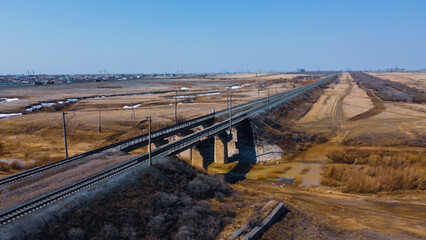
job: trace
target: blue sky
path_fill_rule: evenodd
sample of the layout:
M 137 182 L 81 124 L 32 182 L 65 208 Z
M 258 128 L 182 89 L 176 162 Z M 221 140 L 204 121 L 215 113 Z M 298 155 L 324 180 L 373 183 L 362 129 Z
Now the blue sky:
M 189 72 L 258 71 L 290 71 L 300 67 L 311 70 L 373 69 L 397 66 L 413 69 L 426 68 L 426 0 L 339 1 L 313 0 L 309 1 L 211 0 L 140 1 L 76 0 L 39 0 L 35 1 L 3 0 L 0 4 L 0 74 L 25 73 L 28 69 L 50 74 L 97 73 L 101 68 L 113 73 Z

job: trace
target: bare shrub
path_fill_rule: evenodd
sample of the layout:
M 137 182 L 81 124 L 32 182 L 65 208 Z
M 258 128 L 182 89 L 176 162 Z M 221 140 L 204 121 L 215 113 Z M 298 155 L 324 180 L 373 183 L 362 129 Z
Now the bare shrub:
M 340 163 L 353 164 L 355 160 L 351 157 L 343 150 L 336 150 L 329 152 L 327 155 L 327 157 L 335 163 Z
M 426 95 L 424 91 L 414 88 L 408 86 L 399 82 L 391 81 L 387 79 L 383 79 L 376 77 L 360 72 L 353 72 L 351 74 L 355 81 L 362 84 L 365 87 L 374 90 L 375 94 L 383 100 L 388 101 L 400 101 L 409 102 L 422 103 L 426 102 Z
M 2 143 L 0 141 L 0 157 L 3 153 L 4 155 L 4 147 Z
M 11 168 L 8 162 L 6 162 L 0 161 L 0 171 L 2 171 L 9 172 Z
M 220 231 L 224 224 L 223 220 L 215 217 L 216 213 L 210 209 L 210 204 L 205 201 L 200 201 L 190 209 L 182 214 L 179 219 L 179 223 L 180 227 L 176 237 L 176 239 L 215 239 L 216 236 Z
M 221 193 L 224 197 L 225 195 L 229 195 L 232 193 L 232 189 L 228 186 L 226 184 L 223 180 L 202 174 L 198 174 L 191 182 L 190 181 L 187 188 L 188 190 L 188 194 L 193 197 L 200 199 L 203 199 L 209 197 L 214 197 L 216 192 L 217 193 Z
M 167 232 L 166 223 L 165 225 L 166 220 L 164 216 L 153 216 L 155 217 L 151 217 L 149 222 L 147 226 L 152 236 L 157 237 L 155 238 L 160 238 L 164 237 Z
M 156 207 L 161 208 L 171 208 L 176 206 L 180 203 L 179 198 L 179 197 L 173 194 L 168 194 L 163 192 L 159 192 L 154 195 L 154 203 Z
M 250 217 L 247 221 L 248 226 L 252 229 L 258 226 L 262 223 L 262 220 L 261 215 L 257 214 L 255 215 Z
M 406 153 L 393 156 L 387 155 L 383 155 L 386 153 L 378 153 L 368 156 L 368 165 L 364 166 L 356 166 L 352 165 L 340 166 L 329 166 L 324 175 L 324 179 L 322 180 L 322 184 L 332 186 L 336 186 L 343 185 L 346 192 L 376 193 L 382 191 L 393 191 L 403 189 L 415 189 L 422 190 L 426 189 L 426 161 L 419 155 Z
M 85 239 L 84 237 L 85 231 L 83 229 L 79 228 L 71 228 L 68 232 L 68 238 L 72 240 L 80 240 Z
M 113 239 L 118 238 L 120 237 L 120 233 L 118 229 L 112 224 L 111 223 L 107 223 L 100 229 L 100 233 L 98 236 L 99 239 L 105 239 L 105 240 L 109 239 Z
M 223 201 L 224 197 L 225 199 L 225 194 L 221 192 L 215 192 L 214 194 L 214 198 L 219 201 Z
M 121 237 L 126 239 L 133 240 L 140 239 L 137 236 L 137 234 L 135 228 L 127 224 L 123 227 L 123 229 L 121 233 Z
M 221 203 L 213 210 L 208 202 L 200 200 L 214 197 L 219 198 L 232 195 L 233 191 L 223 180 L 198 172 L 192 167 L 179 161 L 172 160 L 147 169 L 136 179 L 121 187 L 111 191 L 78 210 L 60 218 L 60 224 L 46 224 L 41 232 L 37 237 L 41 239 L 48 239 L 57 238 L 60 234 L 65 233 L 64 238 L 71 233 L 77 235 L 73 229 L 83 229 L 85 239 L 215 239 L 225 225 L 230 223 L 235 215 L 232 206 L 221 208 Z M 205 185 L 206 190 L 194 190 L 191 194 L 188 187 L 191 181 L 193 186 L 201 183 Z M 32 240 L 34 235 L 27 238 Z M 196 197 L 191 198 L 195 193 Z

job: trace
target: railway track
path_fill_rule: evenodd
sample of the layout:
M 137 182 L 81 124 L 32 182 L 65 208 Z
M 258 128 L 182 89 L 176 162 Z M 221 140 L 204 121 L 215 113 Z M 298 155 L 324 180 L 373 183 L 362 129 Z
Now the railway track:
M 68 158 L 49 164 L 32 168 L 28 170 L 12 175 L 0 179 L 0 186 L 8 184 L 41 174 L 48 171 L 61 167 L 63 167 L 69 164 L 95 156 L 95 155 L 111 149 L 116 149 L 122 151 L 132 150 L 144 146 L 148 144 L 148 134 L 144 134 L 118 142 L 96 149 L 72 156 Z M 151 139 L 161 139 L 188 129 L 201 125 L 203 123 L 228 114 L 229 109 L 225 109 L 220 111 L 201 116 L 178 124 L 153 131 L 151 135 Z M 273 100 L 303 90 L 306 86 L 296 89 L 295 89 L 268 97 L 263 98 L 250 102 L 238 105 L 232 108 L 233 113 L 245 110 L 258 104 L 266 103 Z
M 148 142 L 148 134 L 143 134 L 138 136 L 118 142 L 96 149 L 90 151 L 75 155 L 66 159 L 61 160 L 54 163 L 49 164 L 37 167 L 9 176 L 0 179 L 0 186 L 21 180 L 28 177 L 37 175 L 44 172 L 73 163 L 74 162 L 88 158 L 107 150 L 114 149 L 123 150 L 131 145 L 140 144 L 144 142 Z M 206 115 L 189 120 L 182 123 L 163 128 L 152 132 L 152 138 L 158 138 L 169 134 L 173 132 L 178 132 L 184 129 L 193 127 L 197 126 L 202 123 L 214 119 L 214 113 Z
M 77 192 L 130 169 L 142 163 L 146 162 L 148 158 L 148 154 L 143 154 L 113 167 L 69 185 L 30 200 L 24 203 L 18 204 L 11 208 L 5 211 L 0 213 L 0 225 L 5 225 L 17 219 Z M 152 157 L 157 157 L 176 154 L 185 150 L 193 146 L 206 139 L 216 135 L 230 127 L 230 121 L 224 120 L 200 131 L 193 133 L 178 140 L 155 149 L 152 153 Z M 244 110 L 237 114 L 232 119 L 232 125 L 236 125 L 253 115 L 261 111 L 264 111 L 266 107 L 274 107 L 288 100 L 298 96 L 311 89 L 333 78 L 336 73 L 317 82 L 305 86 L 296 91 L 291 91 L 284 95 L 270 99 L 268 103 L 262 103 L 254 107 Z

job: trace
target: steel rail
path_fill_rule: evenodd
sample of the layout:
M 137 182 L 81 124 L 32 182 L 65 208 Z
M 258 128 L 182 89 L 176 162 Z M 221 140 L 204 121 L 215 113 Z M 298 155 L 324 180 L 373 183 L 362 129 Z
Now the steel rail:
M 107 150 L 115 148 L 119 150 L 129 148 L 132 146 L 146 142 L 144 145 L 146 145 L 148 140 L 148 134 L 143 134 L 141 135 L 111 144 L 105 146 L 97 149 L 92 150 L 79 154 L 70 157 L 56 162 L 45 165 L 32 168 L 28 170 L 5 177 L 0 179 L 0 186 L 21 180 L 28 177 L 36 175 L 66 165 L 70 164 L 78 160 L 82 160 L 88 157 L 90 157 Z M 222 116 L 228 113 L 229 109 L 223 109 L 223 110 L 213 113 L 208 114 L 177 124 L 153 131 L 151 136 L 154 138 L 161 137 L 172 132 L 179 132 L 179 130 L 193 126 L 193 127 L 197 126 L 203 122 Z M 233 112 L 258 104 L 268 101 L 267 97 L 250 102 L 241 104 L 233 107 Z M 279 98 L 283 96 L 290 95 L 298 90 L 294 89 L 293 90 L 274 95 L 269 97 L 269 100 Z M 299 91 L 308 86 L 308 85 L 299 88 Z
M 92 150 L 79 154 L 73 156 L 56 162 L 45 165 L 32 168 L 28 170 L 5 177 L 0 179 L 0 186 L 20 180 L 49 170 L 69 164 L 74 162 L 97 154 L 110 149 L 116 148 L 119 150 L 123 149 L 132 145 L 140 143 L 148 140 L 148 134 L 143 134 L 138 136 L 121 141 L 96 149 Z M 152 137 L 158 137 L 169 134 L 171 132 L 179 131 L 181 129 L 198 126 L 200 123 L 215 119 L 214 118 L 214 112 L 206 115 L 199 117 L 174 125 L 153 131 L 152 133 Z
M 138 136 L 104 146 L 100 148 L 92 150 L 79 154 L 70 157 L 59 161 L 41 166 L 35 167 L 28 170 L 5 177 L 0 179 L 0 186 L 21 180 L 28 177 L 32 176 L 66 165 L 70 164 L 78 160 L 84 159 L 113 148 L 120 150 L 130 147 L 137 144 L 141 144 L 141 142 L 148 142 L 148 134 L 143 134 Z M 225 109 L 214 113 L 207 114 L 178 124 L 177 124 L 153 131 L 152 136 L 153 138 L 158 137 L 169 134 L 170 132 L 179 131 L 180 129 L 187 128 L 191 126 L 197 126 L 201 123 L 209 120 L 213 120 L 216 116 L 217 117 L 229 111 Z M 234 111 L 265 101 L 265 99 L 260 99 L 255 101 L 238 105 L 233 107 Z M 271 96 L 272 98 L 277 96 Z
M 97 183 L 101 181 L 112 177 L 138 165 L 146 161 L 148 157 L 148 154 L 142 154 L 137 157 L 117 165 L 111 168 L 86 178 L 80 180 L 74 183 L 14 206 L 0 213 L 0 226 L 11 222 L 23 216 L 39 209 Z M 185 137 L 156 149 L 152 152 L 152 156 L 160 156 L 176 154 L 185 150 L 208 138 L 218 134 L 223 131 L 229 128 L 230 121 L 225 120 L 202 130 L 189 135 Z M 298 96 L 330 79 L 336 75 L 334 73 L 333 75 L 314 83 L 307 85 L 302 89 L 297 92 L 293 92 L 280 98 L 276 98 L 270 102 L 271 106 L 275 106 L 283 102 Z M 233 118 L 232 125 L 235 125 L 248 118 L 252 115 L 260 111 L 264 111 L 267 104 L 265 103 L 236 114 Z

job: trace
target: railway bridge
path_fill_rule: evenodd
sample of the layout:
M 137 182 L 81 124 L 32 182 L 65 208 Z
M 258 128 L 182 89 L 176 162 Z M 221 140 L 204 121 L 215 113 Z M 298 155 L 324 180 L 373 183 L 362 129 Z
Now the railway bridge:
M 250 117 L 262 112 L 266 112 L 287 101 L 305 93 L 314 88 L 332 81 L 339 74 L 333 73 L 314 83 L 296 89 L 246 103 L 220 111 L 212 113 L 177 124 L 151 132 L 151 143 L 160 142 L 167 138 L 187 131 L 196 127 L 203 126 L 202 129 L 174 141 L 155 148 L 151 153 L 154 163 L 165 156 L 181 154 L 190 158 L 193 165 L 200 168 L 205 168 L 208 162 L 226 163 L 228 159 L 227 143 L 233 139 L 234 134 L 240 134 L 237 129 L 247 126 Z M 5 225 L 23 216 L 45 207 L 57 201 L 130 169 L 141 164 L 147 165 L 149 154 L 142 154 L 108 169 L 73 183 L 69 185 L 34 198 L 28 201 L 18 204 L 0 212 L 0 226 Z M 149 141 L 148 133 L 87 152 L 50 164 L 38 167 L 0 179 L 0 187 L 31 177 L 36 176 L 100 153 L 110 149 L 116 149 L 128 152 L 147 145 Z

